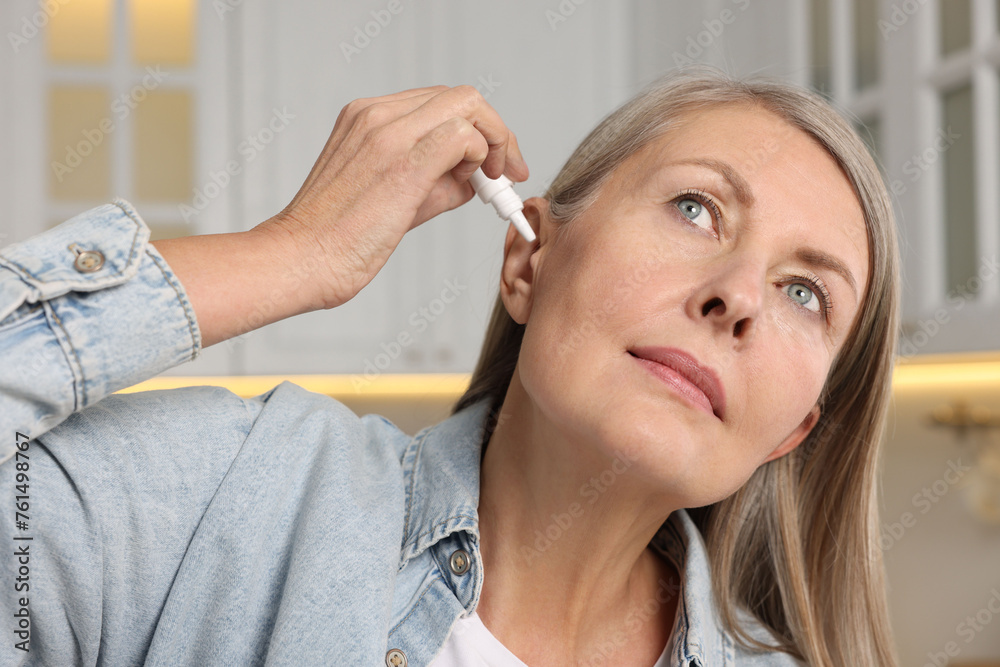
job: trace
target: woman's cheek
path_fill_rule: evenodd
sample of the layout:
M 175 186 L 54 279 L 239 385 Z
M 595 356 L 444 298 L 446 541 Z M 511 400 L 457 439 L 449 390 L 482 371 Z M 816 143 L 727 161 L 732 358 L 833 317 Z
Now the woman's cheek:
M 767 307 L 767 317 L 773 328 L 775 336 L 788 351 L 797 355 L 810 355 L 823 354 L 828 350 L 825 335 L 826 325 L 821 314 L 813 312 L 791 302 L 787 296 L 781 294 L 779 289 L 779 293 L 774 303 Z
M 748 398 L 758 397 L 769 406 L 775 406 L 768 410 L 753 410 L 753 423 L 760 428 L 781 424 L 789 431 L 798 425 L 818 399 L 829 367 L 830 357 L 822 341 L 822 337 L 794 326 L 779 316 L 774 316 L 774 323 L 783 333 L 772 338 L 773 344 L 762 350 L 761 361 L 765 366 L 750 374 L 756 381 L 744 386 L 749 389 Z
M 775 302 L 767 308 L 767 316 L 775 334 L 775 339 L 781 343 L 782 347 L 786 347 L 791 344 L 798 344 L 803 335 L 808 335 L 808 332 L 803 330 L 803 315 L 791 312 L 793 310 L 782 302 L 780 294 L 774 300 Z

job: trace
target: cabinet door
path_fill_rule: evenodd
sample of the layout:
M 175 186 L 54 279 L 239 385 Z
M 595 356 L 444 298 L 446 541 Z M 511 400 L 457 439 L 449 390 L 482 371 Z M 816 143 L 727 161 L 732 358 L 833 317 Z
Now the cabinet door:
M 896 207 L 903 275 L 903 323 L 899 354 L 904 358 L 922 354 L 995 350 L 1000 346 L 1000 270 L 997 263 L 1000 250 L 1000 105 L 997 92 L 1000 46 L 997 0 L 961 0 L 907 4 L 882 0 L 811 0 L 804 33 L 810 36 L 812 83 L 855 116 L 883 168 Z
M 897 213 L 903 276 L 903 322 L 900 352 L 905 358 L 917 354 L 994 350 L 1000 345 L 1000 198 L 1000 106 L 997 89 L 1000 66 L 1000 5 L 996 0 L 963 0 L 911 3 L 882 0 L 821 0 L 750 3 L 739 0 L 719 0 L 705 3 L 636 2 L 636 66 L 640 81 L 647 81 L 668 68 L 693 62 L 712 64 L 739 76 L 763 74 L 814 87 L 850 116 L 883 169 Z
M 243 3 L 231 16 L 240 23 L 241 37 L 239 83 L 242 101 L 238 106 L 244 136 L 261 129 L 274 108 L 286 111 L 295 118 L 245 169 L 243 216 L 248 226 L 278 211 L 294 196 L 324 144 L 342 107 L 355 98 L 379 96 L 419 86 L 468 84 L 477 88 L 516 134 L 532 171 L 531 180 L 516 187 L 522 198 L 540 194 L 578 142 L 602 116 L 633 93 L 631 70 L 631 3 L 566 3 L 550 11 L 526 0 L 496 6 L 441 1 L 328 3 L 293 0 L 281 3 Z M 472 371 L 497 291 L 506 224 L 476 198 L 458 209 L 434 219 L 407 234 L 378 276 L 352 301 L 333 310 L 300 316 L 251 333 L 231 345 L 243 349 L 243 373 L 350 373 L 363 388 L 387 373 Z
M 233 217 L 228 204 L 234 193 L 219 181 L 219 169 L 225 169 L 229 134 L 228 33 L 207 0 L 177 0 L 168 4 L 152 0 L 94 0 L 40 3 L 34 0 L 16 0 L 0 6 L 7 46 L 0 50 L 0 119 L 0 146 L 4 160 L 0 172 L 3 211 L 0 244 L 20 241 L 119 196 L 131 202 L 151 228 L 153 239 L 230 231 Z M 228 373 L 232 362 L 223 354 L 210 348 L 201 359 L 172 372 Z
M 159 233 L 213 233 L 248 229 L 280 210 L 294 196 L 325 142 L 342 107 L 352 100 L 438 83 L 475 85 L 517 134 L 533 176 L 516 188 L 523 198 L 541 194 L 572 150 L 600 118 L 664 71 L 689 62 L 710 62 L 739 75 L 762 73 L 816 86 L 857 117 L 885 170 L 897 204 L 904 266 L 904 354 L 995 348 L 1000 314 L 996 260 L 998 245 L 998 138 L 997 69 L 1000 64 L 996 0 L 957 2 L 945 30 L 938 5 L 931 3 L 911 16 L 893 18 L 890 4 L 842 0 L 688 3 L 643 1 L 539 4 L 522 0 L 495 7 L 476 3 L 371 1 L 348 3 L 193 0 L 194 54 L 189 64 L 166 66 L 169 75 L 156 92 L 187 93 L 191 172 L 187 197 L 150 193 L 137 164 L 159 144 L 140 139 L 154 105 L 145 100 L 108 135 L 105 148 L 110 193 L 131 199 Z M 384 269 L 356 299 L 332 311 L 295 317 L 205 350 L 201 359 L 169 374 L 353 373 L 364 386 L 387 372 L 471 371 L 496 294 L 506 227 L 490 209 L 475 200 L 408 233 Z M 6 243 L 25 237 L 103 200 L 54 196 L 52 157 L 71 143 L 53 147 L 52 89 L 104 86 L 107 101 L 131 92 L 144 73 L 133 52 L 135 7 L 158 4 L 150 0 L 93 0 L 79 4 L 109 6 L 109 56 L 100 64 L 54 62 L 46 42 L 48 25 L 0 56 L 0 86 L 17 93 L 0 99 L 0 147 L 9 158 L 3 171 Z M 39 7 L 33 0 L 3 3 L 0 14 L 15 35 L 27 29 Z M 161 117 L 182 106 L 160 98 Z

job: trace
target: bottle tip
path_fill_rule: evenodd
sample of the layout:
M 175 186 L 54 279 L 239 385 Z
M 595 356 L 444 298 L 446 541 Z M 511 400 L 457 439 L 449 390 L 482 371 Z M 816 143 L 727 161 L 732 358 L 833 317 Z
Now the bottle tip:
M 535 241 L 536 237 L 534 232 L 530 225 L 521 211 L 517 210 L 510 215 L 510 221 L 525 240 L 532 244 Z

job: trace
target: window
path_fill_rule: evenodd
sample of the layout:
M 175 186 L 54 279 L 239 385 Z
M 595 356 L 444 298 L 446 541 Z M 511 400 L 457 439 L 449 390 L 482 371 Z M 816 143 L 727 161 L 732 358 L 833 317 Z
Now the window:
M 195 138 L 195 103 L 197 54 L 195 50 L 196 0 L 73 0 L 52 14 L 46 28 L 47 125 L 49 166 L 47 196 L 49 220 L 54 226 L 79 212 L 121 196 L 133 202 L 142 211 L 155 239 L 197 233 L 179 214 L 179 206 L 190 202 L 196 173 Z
M 904 275 L 904 342 L 929 316 L 952 322 L 943 336 L 940 324 L 930 328 L 936 333 L 918 338 L 923 344 L 909 347 L 911 353 L 996 348 L 995 333 L 987 335 L 982 322 L 995 321 L 1000 304 L 1000 279 L 995 270 L 1000 241 L 1000 0 L 928 0 L 916 3 L 891 0 L 810 0 L 808 20 L 811 85 L 849 113 L 885 172 L 897 210 Z

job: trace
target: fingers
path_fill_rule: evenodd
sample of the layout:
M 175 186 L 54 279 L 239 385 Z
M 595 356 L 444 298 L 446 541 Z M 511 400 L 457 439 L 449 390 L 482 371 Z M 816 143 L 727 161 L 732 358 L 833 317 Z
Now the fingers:
M 504 173 L 516 181 L 527 180 L 529 172 L 514 135 L 506 126 L 497 113 L 474 87 L 466 85 L 452 88 L 440 85 L 413 89 L 379 97 L 354 100 L 343 109 L 331 140 L 331 148 L 336 147 L 350 131 L 370 130 L 393 123 L 415 145 L 436 128 L 448 117 L 455 116 L 468 120 L 486 139 L 488 150 L 481 162 L 469 169 L 467 165 L 455 165 L 460 168 L 454 174 L 460 181 L 481 166 L 485 174 L 494 179 Z
M 361 98 L 353 101 L 351 104 L 357 103 L 362 108 L 373 104 L 408 99 L 408 98 L 438 94 L 449 89 L 449 87 L 444 85 L 433 86 L 410 89 L 382 96 L 371 98 Z
M 297 206 L 314 190 L 320 191 L 349 164 L 369 175 L 380 173 L 394 164 L 420 168 L 423 185 L 428 188 L 448 173 L 453 186 L 464 183 L 479 166 L 492 179 L 504 174 L 516 181 L 526 180 L 529 174 L 515 136 L 477 90 L 470 86 L 451 87 L 441 85 L 411 89 L 379 97 L 355 99 L 343 108 L 327 142 L 302 186 L 289 206 Z
M 475 193 L 471 185 L 467 181 L 463 183 L 457 183 L 452 174 L 448 173 L 436 183 L 434 187 L 416 213 L 411 225 L 411 229 L 419 225 L 442 212 L 452 210 L 464 204 L 474 197 Z
M 341 110 L 330 136 L 307 178 L 292 204 L 297 202 L 302 192 L 311 187 L 319 175 L 325 171 L 328 163 L 349 132 L 354 128 L 360 114 L 368 114 L 369 122 L 375 121 L 375 114 L 365 110 L 380 104 L 387 120 L 394 119 L 411 111 L 430 98 L 449 88 L 443 85 L 429 87 L 412 89 L 376 98 L 361 98 L 352 101 Z
M 528 169 L 513 134 L 507 127 L 496 112 L 475 88 L 466 85 L 448 89 L 436 94 L 401 119 L 418 134 L 426 134 L 441 124 L 441 119 L 453 116 L 467 119 L 482 135 L 488 144 L 488 151 L 481 165 L 485 174 L 494 179 L 506 172 L 513 180 L 521 181 L 528 177 Z
M 515 181 L 525 181 L 530 175 L 527 164 L 522 155 L 515 135 L 512 131 L 510 134 L 510 146 L 508 149 L 508 155 L 514 155 L 520 163 L 515 165 L 519 168 L 516 173 L 516 178 L 508 172 L 508 176 Z
M 449 170 L 457 184 L 466 181 L 488 156 L 490 147 L 484 136 L 470 121 L 460 117 L 451 117 L 425 134 L 411 149 L 408 157 L 410 164 L 434 180 Z

